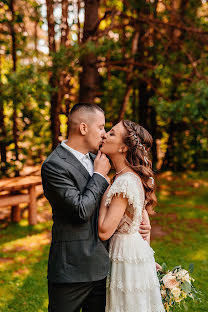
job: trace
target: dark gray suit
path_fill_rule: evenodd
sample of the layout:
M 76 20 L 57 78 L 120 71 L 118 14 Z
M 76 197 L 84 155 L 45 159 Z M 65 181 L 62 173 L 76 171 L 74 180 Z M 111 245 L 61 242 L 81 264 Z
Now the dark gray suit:
M 53 218 L 52 239 L 48 264 L 48 279 L 50 283 L 62 285 L 74 285 L 76 287 L 80 285 L 84 286 L 97 281 L 102 280 L 106 277 L 109 267 L 109 257 L 106 247 L 100 240 L 98 236 L 98 214 L 100 201 L 104 192 L 108 188 L 108 183 L 103 177 L 96 173 L 91 177 L 86 169 L 70 151 L 59 145 L 49 156 L 43 164 L 42 169 L 42 180 L 44 192 L 52 207 Z M 75 311 L 72 306 L 65 309 L 52 309 L 49 311 Z M 94 159 L 94 154 L 89 155 Z

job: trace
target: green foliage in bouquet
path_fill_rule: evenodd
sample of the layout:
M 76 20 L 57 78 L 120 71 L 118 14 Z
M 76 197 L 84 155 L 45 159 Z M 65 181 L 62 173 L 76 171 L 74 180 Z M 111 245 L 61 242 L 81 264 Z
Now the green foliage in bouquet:
M 199 298 L 199 293 L 196 289 L 194 285 L 194 280 L 189 273 L 192 273 L 194 269 L 194 265 L 192 264 L 189 265 L 189 272 L 181 267 L 181 265 L 174 267 L 171 271 L 167 271 L 167 267 L 165 263 L 162 264 L 162 270 L 157 272 L 159 281 L 160 283 L 161 295 L 164 306 L 167 312 L 172 310 L 176 307 L 179 308 L 183 306 L 186 311 L 187 307 L 185 303 L 186 299 L 190 298 L 194 300 Z

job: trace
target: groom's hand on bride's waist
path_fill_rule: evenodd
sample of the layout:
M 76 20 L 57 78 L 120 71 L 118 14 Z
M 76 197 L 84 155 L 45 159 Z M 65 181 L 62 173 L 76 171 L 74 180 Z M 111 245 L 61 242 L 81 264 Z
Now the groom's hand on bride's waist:
M 151 230 L 151 225 L 149 224 L 145 224 L 141 223 L 139 230 L 139 232 L 145 240 L 149 237 Z
M 141 224 L 140 223 L 139 233 L 142 235 L 143 239 L 148 241 L 149 244 L 150 242 L 150 237 L 151 227 L 148 213 L 147 212 L 145 208 L 143 211 L 143 216 Z

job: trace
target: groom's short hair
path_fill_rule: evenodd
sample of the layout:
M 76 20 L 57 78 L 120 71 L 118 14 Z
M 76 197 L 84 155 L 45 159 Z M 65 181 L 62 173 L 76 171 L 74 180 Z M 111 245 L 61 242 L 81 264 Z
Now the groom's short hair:
M 74 105 L 71 110 L 69 114 L 69 117 L 74 113 L 78 111 L 89 112 L 96 112 L 96 110 L 102 112 L 104 115 L 104 112 L 101 107 L 95 104 L 83 103 L 78 103 Z
M 104 112 L 100 106 L 96 104 L 82 103 L 78 103 L 74 105 L 69 113 L 68 118 L 68 125 L 69 133 L 76 129 L 75 128 L 77 121 L 76 119 L 75 121 L 73 117 L 77 116 L 76 115 L 75 113 L 79 113 L 82 114 L 83 118 L 86 119 L 87 115 L 88 114 L 92 113 L 101 112 L 104 114 Z

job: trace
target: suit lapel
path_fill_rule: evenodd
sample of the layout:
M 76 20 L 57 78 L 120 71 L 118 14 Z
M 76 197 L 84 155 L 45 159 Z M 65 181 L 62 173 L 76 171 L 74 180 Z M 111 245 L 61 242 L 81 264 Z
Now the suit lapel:
M 59 144 L 56 149 L 56 150 L 60 157 L 68 163 L 72 165 L 76 168 L 88 179 L 91 177 L 89 173 L 85 167 L 82 164 L 70 151 L 63 147 Z

